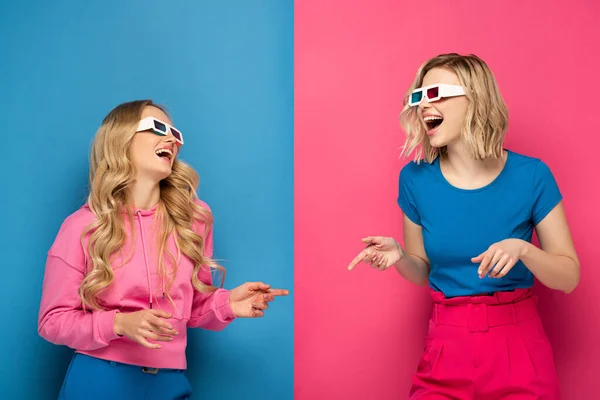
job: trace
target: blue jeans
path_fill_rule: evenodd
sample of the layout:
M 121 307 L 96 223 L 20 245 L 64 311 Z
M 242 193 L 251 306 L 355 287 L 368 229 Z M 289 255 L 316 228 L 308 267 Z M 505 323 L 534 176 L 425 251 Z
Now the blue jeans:
M 154 374 L 150 371 L 144 371 L 142 367 L 98 359 L 80 354 L 75 354 L 70 364 L 59 395 L 58 400 L 103 400 L 107 399 L 116 400 L 188 400 L 191 395 L 191 387 L 187 378 L 182 370 L 160 370 Z

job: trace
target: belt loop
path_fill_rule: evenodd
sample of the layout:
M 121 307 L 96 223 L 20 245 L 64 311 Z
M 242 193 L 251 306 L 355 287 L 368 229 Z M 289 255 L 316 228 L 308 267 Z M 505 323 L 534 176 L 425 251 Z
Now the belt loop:
M 439 324 L 439 304 L 435 303 L 434 304 L 432 316 L 432 319 L 433 321 L 436 325 Z
M 519 323 L 519 314 L 516 303 L 511 303 L 511 311 L 513 322 L 515 325 Z

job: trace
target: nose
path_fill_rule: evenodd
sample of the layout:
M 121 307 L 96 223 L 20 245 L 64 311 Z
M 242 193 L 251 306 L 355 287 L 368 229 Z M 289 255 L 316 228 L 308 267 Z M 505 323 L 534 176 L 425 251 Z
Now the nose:
M 420 103 L 418 107 L 422 111 L 431 107 L 431 106 L 426 95 L 424 93 Z
M 176 141 L 174 136 L 173 136 L 172 132 L 169 131 L 168 135 L 164 137 L 163 141 L 167 142 L 168 143 L 174 143 Z
M 169 132 L 168 135 L 163 137 L 162 143 L 171 147 L 174 151 L 179 147 L 178 144 L 178 143 L 175 138 L 172 134 L 173 133 Z

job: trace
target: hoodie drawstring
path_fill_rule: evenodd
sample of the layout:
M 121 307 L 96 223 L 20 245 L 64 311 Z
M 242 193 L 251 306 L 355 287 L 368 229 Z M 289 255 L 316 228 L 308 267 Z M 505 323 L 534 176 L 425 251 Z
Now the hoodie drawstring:
M 153 307 L 153 303 L 152 290 L 151 279 L 148 260 L 147 250 L 145 240 L 145 236 L 143 227 L 142 216 L 140 211 L 137 212 L 140 227 L 142 243 L 143 248 L 144 252 L 144 257 L 147 275 L 149 294 L 149 301 L 150 309 L 154 308 Z M 164 295 L 164 288 L 163 290 L 163 297 Z M 163 283 L 163 289 L 164 287 L 164 281 Z
M 165 285 L 165 277 L 163 273 L 161 277 L 162 283 L 162 298 L 165 299 L 166 288 Z

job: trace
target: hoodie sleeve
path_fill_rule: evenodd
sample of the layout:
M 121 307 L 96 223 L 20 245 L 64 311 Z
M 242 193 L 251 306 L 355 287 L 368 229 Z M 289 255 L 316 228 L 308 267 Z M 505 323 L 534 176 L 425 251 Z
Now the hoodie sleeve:
M 215 291 L 210 293 L 202 293 L 195 290 L 192 305 L 191 317 L 187 324 L 188 327 L 195 328 L 202 328 L 208 330 L 218 331 L 222 330 L 236 318 L 231 309 L 229 301 L 229 290 L 219 288 Z M 204 252 L 207 257 L 212 257 L 214 248 L 213 241 L 213 229 L 210 230 L 205 240 L 205 250 Z M 211 286 L 213 283 L 211 274 L 209 270 L 201 269 L 198 274 L 198 278 L 204 283 Z M 210 211 L 210 209 L 206 203 L 200 202 L 200 205 Z M 204 235 L 204 224 L 201 224 L 199 233 Z
M 85 259 L 80 240 L 80 235 L 82 231 L 73 226 L 72 220 L 67 219 L 61 228 L 53 245 L 48 253 L 42 288 L 42 295 L 38 319 L 38 331 L 41 337 L 54 344 L 67 346 L 77 350 L 92 350 L 108 346 L 111 341 L 120 338 L 114 332 L 114 320 L 117 310 L 99 311 L 84 311 L 81 302 L 78 291 L 85 274 Z

